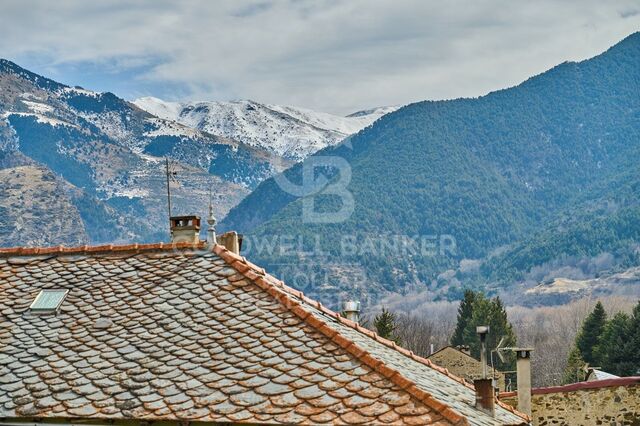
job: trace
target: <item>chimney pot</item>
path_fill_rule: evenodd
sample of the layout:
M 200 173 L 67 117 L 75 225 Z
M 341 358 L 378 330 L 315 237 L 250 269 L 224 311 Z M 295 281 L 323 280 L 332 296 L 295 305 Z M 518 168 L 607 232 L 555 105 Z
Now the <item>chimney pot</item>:
M 476 402 L 475 404 L 476 408 L 492 416 L 496 415 L 495 414 L 495 398 L 494 393 L 493 380 L 484 378 L 485 379 L 478 379 L 474 380 L 474 385 L 476 397 Z
M 191 216 L 174 216 L 170 218 L 171 239 L 172 243 L 178 243 L 182 242 L 199 243 L 200 222 L 200 216 L 189 215 Z
M 230 231 L 218 236 L 217 238 L 217 242 L 226 248 L 230 251 L 236 254 L 240 254 L 242 246 L 243 236 L 234 231 Z
M 346 318 L 356 323 L 359 322 L 360 302 L 352 300 L 349 300 L 343 303 L 343 312 Z

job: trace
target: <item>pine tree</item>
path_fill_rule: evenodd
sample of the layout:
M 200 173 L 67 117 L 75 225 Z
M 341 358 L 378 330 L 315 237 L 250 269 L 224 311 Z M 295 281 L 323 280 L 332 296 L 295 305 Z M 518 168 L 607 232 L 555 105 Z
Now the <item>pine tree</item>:
M 567 365 L 563 377 L 563 383 L 566 384 L 575 383 L 579 381 L 583 381 L 585 379 L 586 373 L 584 372 L 585 362 L 582 358 L 581 353 L 578 347 L 574 346 L 574 348 L 570 352 L 568 358 Z
M 464 331 L 472 317 L 473 313 L 473 305 L 476 299 L 476 294 L 473 290 L 469 290 L 465 290 L 463 299 L 461 301 L 458 309 L 457 322 L 455 330 L 450 340 L 451 345 L 456 346 L 465 345 Z
M 628 331 L 625 344 L 622 350 L 625 363 L 623 375 L 640 375 L 640 300 L 634 308 L 628 325 Z
M 499 297 L 488 299 L 481 293 L 477 293 L 474 304 L 473 305 L 473 313 L 471 319 L 467 324 L 463 333 L 464 339 L 464 343 L 470 347 L 471 353 L 476 358 L 480 358 L 481 347 L 479 338 L 476 332 L 476 326 L 489 325 L 489 332 L 486 339 L 487 359 L 490 364 L 491 351 L 495 349 L 502 338 L 503 340 L 503 346 L 512 347 L 516 345 L 516 337 L 512 327 L 508 320 L 506 310 Z M 515 358 L 513 354 L 509 353 L 505 353 L 505 363 L 498 359 L 494 359 L 494 365 L 497 369 L 502 370 L 513 369 L 515 366 Z
M 400 340 L 396 333 L 397 326 L 396 322 L 396 318 L 395 314 L 389 311 L 383 307 L 382 312 L 374 318 L 374 325 L 376 329 L 377 334 L 381 337 L 394 341 L 396 344 L 400 344 Z
M 632 375 L 634 372 L 633 363 L 627 359 L 629 355 L 625 349 L 630 333 L 630 318 L 627 314 L 620 312 L 615 315 L 605 326 L 597 347 L 595 351 L 595 356 L 599 361 L 599 366 L 602 370 L 615 375 L 624 376 Z
M 592 313 L 589 314 L 583 323 L 582 328 L 576 339 L 576 345 L 583 360 L 593 366 L 599 365 L 600 361 L 594 352 L 599 343 L 600 337 L 603 333 L 607 318 L 602 304 L 598 301 Z

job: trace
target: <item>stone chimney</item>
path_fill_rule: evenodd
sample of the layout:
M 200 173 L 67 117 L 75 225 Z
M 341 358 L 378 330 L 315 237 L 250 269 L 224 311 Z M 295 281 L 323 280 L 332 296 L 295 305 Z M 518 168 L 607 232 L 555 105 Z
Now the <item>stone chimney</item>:
M 360 304 L 358 301 L 350 300 L 343 303 L 343 312 L 345 317 L 353 322 L 358 323 L 359 321 Z
M 531 417 L 531 375 L 530 358 L 533 348 L 513 348 L 512 350 L 516 353 L 517 363 L 517 380 L 518 410 Z
M 242 242 L 243 236 L 234 231 L 230 231 L 218 236 L 217 239 L 218 244 L 222 245 L 230 251 L 236 254 L 240 254 L 240 251 L 242 247 Z
M 174 243 L 179 243 L 183 242 L 196 243 L 200 241 L 199 237 L 200 227 L 200 216 L 175 216 L 170 218 L 171 242 Z

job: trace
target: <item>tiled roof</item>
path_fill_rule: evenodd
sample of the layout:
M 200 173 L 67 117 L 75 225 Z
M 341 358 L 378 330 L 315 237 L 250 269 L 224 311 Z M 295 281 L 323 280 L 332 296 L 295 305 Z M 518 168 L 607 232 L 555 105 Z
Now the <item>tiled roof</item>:
M 498 405 L 495 419 L 474 408 L 475 392 L 460 379 L 343 318 L 287 286 L 244 259 L 217 245 L 211 253 L 203 244 L 145 245 L 36 249 L 0 249 L 0 418 L 80 418 L 181 420 L 262 424 L 526 424 L 525 419 L 502 404 Z M 29 306 L 41 288 L 66 288 L 70 290 L 57 315 L 30 314 Z

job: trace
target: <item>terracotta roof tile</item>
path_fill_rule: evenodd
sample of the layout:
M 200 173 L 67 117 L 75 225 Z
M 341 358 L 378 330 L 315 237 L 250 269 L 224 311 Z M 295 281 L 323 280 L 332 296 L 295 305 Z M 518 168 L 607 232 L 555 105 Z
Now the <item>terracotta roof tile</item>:
M 473 392 L 454 377 L 343 318 L 272 277 L 262 269 L 217 245 L 213 253 L 202 244 L 168 244 L 32 249 L 0 249 L 0 413 L 1 417 L 82 418 L 215 421 L 273 424 L 497 424 L 522 424 L 524 419 L 501 408 L 495 420 L 473 408 Z M 29 305 L 41 288 L 66 288 L 70 291 L 57 315 L 37 315 L 29 312 Z

